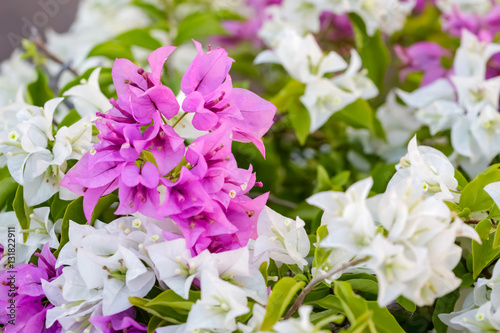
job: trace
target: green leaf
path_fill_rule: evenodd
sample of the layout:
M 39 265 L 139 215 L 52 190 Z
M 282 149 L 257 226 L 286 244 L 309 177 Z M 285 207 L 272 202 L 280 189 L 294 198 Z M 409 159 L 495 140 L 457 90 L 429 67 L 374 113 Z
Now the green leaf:
M 71 201 L 61 200 L 59 196 L 59 193 L 56 193 L 52 199 L 52 201 L 50 207 L 50 213 L 52 221 L 56 221 L 61 218 L 62 218 L 68 205 L 72 202 Z
M 446 295 L 441 297 L 437 300 L 435 305 L 434 310 L 432 317 L 432 321 L 434 325 L 434 329 L 435 329 L 437 333 L 446 333 L 449 327 L 443 323 L 439 318 L 438 315 L 442 313 L 451 313 L 454 309 L 455 305 L 460 295 L 460 293 L 458 289 Z
M 463 190 L 458 204 L 463 208 L 469 208 L 471 212 L 485 211 L 491 208 L 493 204 L 493 200 L 484 189 L 485 186 L 489 184 L 500 180 L 500 164 L 495 164 L 486 169 L 483 173 L 479 174 L 476 178 L 466 185 Z
M 216 12 L 210 11 L 199 11 L 191 14 L 182 20 L 178 27 L 177 34 L 174 43 L 176 45 L 180 45 L 192 39 L 203 39 L 203 38 L 215 35 L 224 35 L 228 33 L 222 26 L 219 18 Z
M 311 301 L 307 302 L 304 304 L 308 304 L 321 307 L 325 309 L 336 310 L 334 311 L 340 312 L 344 312 L 342 304 L 338 296 L 332 295 L 328 295 L 318 300 Z
M 467 180 L 459 170 L 455 169 L 455 173 L 454 175 L 456 179 L 458 182 L 458 189 L 461 190 L 468 184 L 468 182 Z
M 351 286 L 353 290 L 362 291 L 360 292 L 365 292 L 376 295 L 378 294 L 378 283 L 372 280 L 364 279 L 349 279 L 351 280 L 346 280 Z
M 496 234 L 490 220 L 486 219 L 480 221 L 476 227 L 476 231 L 477 231 L 481 238 L 482 244 L 477 243 L 476 241 L 472 241 L 472 267 L 474 281 L 477 278 L 484 268 L 488 267 L 493 261 L 500 257 L 500 248 L 495 248 L 493 247 L 495 235 L 492 235 L 492 233 Z
M 59 129 L 65 126 L 68 127 L 72 125 L 81 119 L 81 117 L 78 112 L 74 109 L 73 109 L 69 111 L 69 112 L 63 119 L 59 124 L 58 127 Z
M 331 190 L 333 185 L 327 170 L 320 164 L 318 164 L 317 169 L 317 174 L 316 185 L 313 192 L 316 193 L 327 190 Z
M 132 305 L 136 306 L 161 319 L 166 322 L 176 324 L 184 322 L 187 318 L 188 313 L 192 306 L 200 297 L 200 292 L 190 291 L 189 299 L 187 300 L 178 295 L 170 289 L 163 292 L 151 300 L 135 297 L 129 297 L 129 301 Z
M 288 101 L 292 98 L 298 98 L 304 94 L 305 90 L 305 84 L 297 80 L 291 79 L 274 97 L 270 99 L 270 102 L 276 106 L 279 113 L 280 112 L 286 110 Z
M 341 324 L 345 319 L 345 317 L 334 310 L 327 310 L 319 312 L 313 313 L 312 313 L 310 317 L 310 321 L 315 325 L 315 327 L 319 329 L 324 328 L 330 328 L 329 323 Z
M 23 187 L 20 185 L 18 185 L 17 188 L 13 203 L 13 208 L 15 212 L 17 218 L 20 224 L 21 229 L 29 229 L 30 225 L 30 216 L 33 212 L 33 209 L 30 207 L 28 207 L 24 199 L 23 192 Z M 26 242 L 30 233 L 23 233 L 23 241 Z
M 493 241 L 492 248 L 495 249 L 499 248 L 500 244 L 500 233 L 497 233 L 495 232 L 494 240 Z
M 364 333 L 366 332 L 375 333 L 371 327 L 372 325 L 373 327 L 373 312 L 371 311 L 366 311 L 360 316 L 354 324 L 352 324 L 346 332 L 353 333 Z
M 37 71 L 37 79 L 35 82 L 31 83 L 27 86 L 27 90 L 29 95 L 31 99 L 32 104 L 38 106 L 42 107 L 48 100 L 54 98 L 54 94 L 50 88 L 47 75 L 39 69 Z
M 114 203 L 118 201 L 118 197 L 116 194 L 112 193 L 100 198 L 94 209 L 92 213 L 90 224 L 93 225 L 96 219 L 107 209 Z
M 416 306 L 413 302 L 402 296 L 399 296 L 396 300 L 403 308 L 410 312 L 415 312 L 416 310 Z
M 385 191 L 390 180 L 396 172 L 395 164 L 378 164 L 372 169 L 371 174 L 373 181 L 372 191 L 378 193 L 382 193 Z
M 10 177 L 7 177 L 0 180 L 0 211 L 6 206 L 7 206 L 9 202 L 13 202 L 13 198 L 15 198 L 15 195 L 18 188 L 18 184 L 14 181 L 14 179 Z
M 310 131 L 310 122 L 311 122 L 309 113 L 298 97 L 288 99 L 287 108 L 289 115 L 290 121 L 295 132 L 300 145 L 304 145 L 306 141 Z
M 362 60 L 363 68 L 368 69 L 368 76 L 377 86 L 381 90 L 388 65 L 390 61 L 390 54 L 383 42 L 380 30 L 376 31 L 373 36 L 369 36 L 366 31 L 366 27 L 364 21 L 357 14 L 351 13 L 349 17 L 353 26 L 356 48 Z
M 75 86 L 81 84 L 82 80 L 88 80 L 91 74 L 97 67 L 93 67 L 88 69 L 82 74 L 66 84 L 59 92 L 59 96 L 63 96 L 66 91 Z M 111 73 L 112 69 L 107 67 L 103 67 L 100 72 L 99 79 L 100 90 L 104 93 L 108 90 L 107 87 L 112 84 L 112 77 Z
M 119 58 L 133 59 L 133 55 L 130 46 L 120 41 L 115 41 L 111 40 L 97 45 L 90 51 L 87 57 L 99 56 L 103 56 L 108 58 L 112 60 Z
M 332 118 L 338 120 L 345 122 L 348 125 L 358 129 L 367 129 L 376 134 L 374 122 L 374 112 L 373 110 L 366 100 L 358 99 L 341 110 L 333 114 Z
M 152 316 L 148 323 L 148 328 L 147 333 L 153 333 L 157 331 L 155 330 L 159 327 L 165 326 L 168 322 L 164 320 L 161 318 L 154 316 Z
M 59 253 L 63 247 L 69 240 L 69 236 L 68 234 L 69 230 L 70 220 L 77 223 L 82 224 L 86 224 L 87 222 L 84 214 L 83 207 L 83 197 L 79 197 L 73 201 L 67 206 L 64 214 L 61 226 L 61 233 L 60 244 L 58 248 L 54 253 L 54 256 L 58 256 Z
M 477 224 L 475 229 L 481 239 L 484 239 L 489 240 L 489 237 L 491 233 L 495 231 L 495 227 L 494 229 L 491 221 L 487 219 L 483 219 Z
M 149 29 L 141 28 L 143 29 L 134 29 L 123 33 L 116 37 L 115 36 L 115 40 L 121 42 L 126 45 L 134 45 L 148 49 L 153 51 L 162 46 L 162 44 L 155 38 L 150 35 Z
M 335 281 L 334 291 L 336 296 L 338 297 L 342 305 L 342 309 L 341 313 L 345 314 L 353 326 L 356 326 L 360 320 L 368 312 L 373 312 L 373 323 L 377 332 L 383 332 L 392 333 L 399 332 L 404 333 L 404 331 L 388 310 L 387 308 L 379 308 L 377 301 L 367 301 L 358 295 L 354 294 L 353 290 L 348 282 L 342 281 Z
M 266 312 L 261 328 L 264 331 L 270 331 L 274 325 L 284 314 L 288 306 L 297 292 L 304 287 L 305 283 L 303 282 L 299 282 L 289 277 L 284 277 L 276 283 L 273 289 L 267 305 Z
M 318 246 L 321 242 L 328 234 L 327 226 L 326 225 L 322 225 L 316 229 L 316 244 L 314 252 L 314 257 L 312 267 L 322 267 L 324 263 L 328 260 L 329 257 L 332 252 L 332 249 L 330 249 Z
M 337 174 L 331 179 L 331 183 L 333 186 L 337 186 L 341 187 L 347 184 L 351 175 L 351 171 L 347 170 L 346 170 Z

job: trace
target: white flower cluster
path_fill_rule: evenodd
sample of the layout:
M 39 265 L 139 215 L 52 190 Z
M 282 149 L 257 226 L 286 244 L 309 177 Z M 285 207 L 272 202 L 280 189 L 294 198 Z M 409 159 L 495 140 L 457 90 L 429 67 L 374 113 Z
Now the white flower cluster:
M 498 114 L 500 89 L 500 77 L 485 79 L 487 62 L 492 55 L 500 51 L 500 44 L 482 42 L 474 35 L 464 30 L 462 36 L 461 45 L 455 56 L 453 68 L 453 75 L 449 78 L 441 78 L 428 85 L 418 89 L 411 93 L 398 91 L 399 96 L 407 105 L 417 109 L 416 116 L 419 121 L 428 126 L 432 135 L 445 130 L 451 130 L 451 143 L 457 155 L 457 161 L 470 175 L 475 175 L 482 171 L 500 151 L 500 114 Z
M 367 258 L 362 267 L 376 274 L 379 284 L 378 302 L 380 306 L 386 306 L 402 295 L 420 306 L 432 304 L 435 299 L 457 288 L 461 282 L 452 271 L 461 257 L 461 248 L 455 244 L 455 239 L 462 236 L 479 240 L 478 236 L 474 230 L 452 215 L 443 199 L 453 199 L 451 192 L 456 188 L 457 182 L 453 176 L 454 170 L 448 159 L 440 152 L 430 147 L 417 147 L 415 138 L 410 142 L 408 155 L 403 158 L 396 174 L 390 183 L 385 193 L 367 199 L 373 180 L 369 178 L 355 183 L 345 192 L 321 192 L 306 200 L 325 211 L 321 223 L 326 225 L 329 233 L 319 246 L 333 249 L 339 260 L 334 264 L 337 268 L 354 259 Z
M 27 264 L 30 260 L 35 251 L 42 248 L 44 244 L 49 243 L 49 247 L 53 249 L 57 249 L 59 245 L 58 234 L 60 234 L 62 219 L 60 219 L 54 223 L 49 219 L 50 207 L 34 208 L 32 213 L 28 217 L 29 219 L 27 229 L 22 230 L 18 230 L 15 240 L 16 244 L 16 263 L 21 264 Z M 8 238 L 9 228 L 15 228 L 19 226 L 19 222 L 14 211 L 0 212 L 0 220 L 2 223 L 0 227 L 0 244 L 4 245 L 9 243 Z M 0 260 L 0 271 L 2 271 L 7 267 L 8 261 L 8 256 L 3 256 Z M 28 238 L 25 240 L 25 235 Z
M 140 218 L 127 217 L 116 220 L 109 224 L 102 224 L 96 221 L 97 228 L 70 222 L 69 235 L 69 242 L 62 248 L 57 261 L 57 266 L 64 265 L 61 276 L 49 282 L 42 279 L 42 287 L 47 297 L 55 306 L 47 311 L 47 327 L 51 325 L 57 320 L 65 330 L 70 330 L 76 332 L 92 332 L 97 331 L 89 321 L 90 316 L 102 315 L 107 316 L 121 312 L 131 307 L 127 297 L 133 296 L 143 297 L 150 291 L 155 282 L 155 273 L 151 267 L 151 261 L 144 252 L 144 246 L 160 240 L 162 229 L 154 223 L 143 223 Z
M 24 197 L 28 206 L 32 207 L 44 202 L 53 196 L 56 192 L 60 192 L 61 199 L 66 200 L 74 199 L 75 195 L 59 185 L 67 169 L 67 161 L 73 159 L 80 159 L 82 155 L 92 147 L 92 126 L 89 118 L 83 118 L 69 127 L 63 126 L 54 134 L 53 129 L 54 113 L 64 98 L 57 98 L 47 101 L 43 107 L 27 105 L 19 95 L 17 102 L 6 107 L 0 108 L 0 166 L 7 166 L 13 179 L 24 188 Z
M 312 34 L 308 34 L 304 37 L 292 29 L 286 28 L 280 32 L 274 43 L 273 50 L 262 51 L 257 57 L 253 63 L 277 63 L 282 64 L 292 78 L 306 84 L 305 92 L 300 100 L 308 110 L 311 118 L 310 132 L 315 132 L 328 120 L 333 113 L 339 111 L 359 98 L 368 99 L 378 96 L 378 89 L 366 75 L 367 71 L 362 69 L 361 58 L 355 50 L 351 50 L 351 62 L 349 66 L 341 56 L 332 50 L 325 56 Z M 343 73 L 330 79 L 325 78 L 325 74 L 337 72 L 345 69 Z
M 492 8 L 494 2 L 487 0 L 436 0 L 436 5 L 442 12 L 450 14 L 454 10 L 458 10 L 463 13 L 480 15 L 484 15 L 488 13 Z
M 262 324 L 268 297 L 266 282 L 258 268 L 262 262 L 273 258 L 279 263 L 306 265 L 305 258 L 309 251 L 309 242 L 302 220 L 293 221 L 278 214 L 267 207 L 259 218 L 257 239 L 253 246 L 220 253 L 211 253 L 206 250 L 195 256 L 187 249 L 184 238 L 170 239 L 180 231 L 173 222 L 150 219 L 138 214 L 134 216 L 119 218 L 108 224 L 95 221 L 95 227 L 70 222 L 69 241 L 62 249 L 57 260 L 57 267 L 63 266 L 62 275 L 50 282 L 42 281 L 43 290 L 54 307 L 47 312 L 47 326 L 57 321 L 67 330 L 75 332 L 97 332 L 89 318 L 96 316 L 109 316 L 126 310 L 131 307 L 128 296 L 145 297 L 157 280 L 162 289 L 171 289 L 185 299 L 189 299 L 189 291 L 193 284 L 201 288 L 201 299 L 194 304 L 185 324 L 159 328 L 156 332 L 193 332 L 204 330 L 230 333 L 238 329 L 244 332 L 257 332 Z M 309 313 L 306 307 L 299 311 L 304 318 L 301 322 L 294 319 L 276 324 L 276 332 L 289 332 L 288 327 L 303 327 L 302 333 L 310 326 Z M 237 323 L 236 318 L 250 311 L 248 297 L 256 302 L 253 306 L 253 314 L 247 324 Z M 34 212 L 39 216 L 42 212 L 47 223 L 48 209 Z M 42 241 L 30 236 L 31 242 L 42 243 L 47 241 L 47 235 Z M 26 251 L 28 261 L 33 251 Z M 164 236 L 164 231 L 170 235 L 167 240 Z M 48 230 L 52 236 L 54 230 Z
M 452 329 L 459 331 L 466 331 L 475 333 L 490 332 L 498 332 L 500 328 L 500 264 L 496 263 L 494 267 L 491 278 L 487 279 L 483 278 L 479 278 L 472 292 L 469 288 L 467 295 L 464 295 L 463 301 L 458 303 L 462 307 L 449 314 L 440 314 L 439 317 L 444 323 Z
M 350 13 L 355 13 L 361 17 L 365 23 L 368 35 L 373 35 L 378 29 L 387 34 L 391 34 L 403 27 L 407 17 L 411 12 L 416 4 L 415 0 L 406 1 L 396 0 L 285 0 L 279 5 L 269 6 L 268 9 L 269 20 L 265 22 L 261 30 L 260 35 L 266 43 L 271 44 L 273 39 L 278 35 L 280 31 L 287 27 L 292 27 L 298 33 L 302 35 L 308 32 L 317 33 L 320 31 L 320 17 L 323 12 L 329 12 L 339 15 L 344 15 Z

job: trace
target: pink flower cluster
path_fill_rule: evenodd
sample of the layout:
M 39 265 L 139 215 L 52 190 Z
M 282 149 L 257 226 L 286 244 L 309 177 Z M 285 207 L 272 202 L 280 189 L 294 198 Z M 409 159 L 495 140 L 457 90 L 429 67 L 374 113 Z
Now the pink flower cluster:
M 27 332 L 37 332 L 54 333 L 62 331 L 60 325 L 56 323 L 49 328 L 45 328 L 46 311 L 54 306 L 50 303 L 44 302 L 45 294 L 42 288 L 42 280 L 52 281 L 62 273 L 62 267 L 55 269 L 56 259 L 51 252 L 47 242 L 41 252 L 36 254 L 38 257 L 38 266 L 31 264 L 24 264 L 16 266 L 16 274 L 6 270 L 0 276 L 0 307 L 2 310 L 0 313 L 0 323 L 5 323 L 4 333 Z M 10 309 L 14 309 L 11 314 Z
M 182 104 L 182 111 L 172 90 L 163 84 L 160 79 L 164 63 L 175 48 L 168 46 L 159 48 L 149 55 L 151 74 L 126 59 L 116 59 L 112 69 L 113 80 L 118 96 L 117 100 L 111 100 L 113 108 L 99 117 L 95 124 L 99 131 L 99 142 L 67 174 L 61 183 L 74 192 L 84 197 L 84 209 L 87 220 L 91 218 L 92 211 L 100 198 L 118 189 L 120 203 L 116 213 L 122 215 L 131 214 L 138 211 L 146 216 L 162 219 L 169 217 L 178 224 L 188 245 L 196 254 L 207 248 L 213 252 L 228 250 L 246 245 L 249 238 L 255 236 L 256 219 L 267 200 L 267 193 L 252 200 L 247 194 L 256 183 L 251 166 L 248 170 L 239 168 L 231 151 L 232 141 L 253 142 L 264 155 L 264 147 L 261 138 L 271 127 L 276 107 L 248 90 L 233 87 L 229 71 L 233 61 L 224 49 L 218 48 L 203 54 L 201 45 L 195 41 L 198 53 L 181 80 L 181 91 L 186 96 Z M 176 126 L 187 113 L 193 113 L 192 124 L 194 128 L 205 133 L 188 145 L 176 131 Z

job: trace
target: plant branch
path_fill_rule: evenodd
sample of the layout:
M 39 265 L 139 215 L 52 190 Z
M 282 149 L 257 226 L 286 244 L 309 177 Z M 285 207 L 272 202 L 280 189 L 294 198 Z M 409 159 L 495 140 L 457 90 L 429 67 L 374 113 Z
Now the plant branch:
M 354 266 L 367 260 L 369 258 L 365 257 L 363 258 L 354 260 L 343 265 L 340 268 L 333 270 L 326 274 L 312 279 L 309 283 L 299 295 L 290 309 L 287 313 L 284 318 L 285 320 L 291 317 L 299 308 L 302 304 L 307 294 L 313 290 L 316 285 L 321 282 L 337 273 L 341 272 L 347 268 Z
M 39 38 L 39 37 L 35 39 L 33 43 L 47 56 L 53 61 L 59 64 L 64 66 L 74 75 L 78 77 L 79 75 L 77 71 L 68 65 L 60 58 L 49 50 L 46 45 L 41 38 Z

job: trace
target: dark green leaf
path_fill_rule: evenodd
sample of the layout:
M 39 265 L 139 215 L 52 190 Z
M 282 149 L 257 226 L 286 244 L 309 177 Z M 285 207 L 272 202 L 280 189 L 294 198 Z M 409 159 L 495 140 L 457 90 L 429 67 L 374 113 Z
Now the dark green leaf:
M 66 208 L 63 218 L 61 226 L 61 235 L 60 244 L 58 248 L 53 254 L 57 257 L 62 248 L 69 240 L 69 236 L 68 234 L 69 230 L 70 220 L 77 223 L 86 225 L 87 221 L 84 214 L 83 207 L 83 197 L 79 197 L 70 203 Z
M 13 198 L 15 198 L 15 195 L 18 188 L 18 184 L 14 181 L 14 179 L 10 177 L 7 177 L 0 180 L 0 211 L 6 206 L 7 206 L 9 202 L 13 202 Z
M 69 112 L 63 119 L 63 120 L 59 123 L 58 128 L 61 128 L 65 126 L 68 127 L 72 125 L 81 119 L 81 117 L 75 109 L 73 109 L 69 111 Z
M 434 329 L 435 329 L 437 333 L 446 333 L 449 327 L 443 323 L 439 318 L 438 315 L 442 313 L 450 313 L 454 311 L 455 304 L 460 296 L 459 290 L 456 290 L 442 297 L 437 300 L 434 308 L 434 312 L 432 316 L 432 321 L 434 325 Z
M 20 185 L 18 185 L 13 203 L 13 207 L 17 218 L 20 224 L 21 229 L 29 229 L 30 223 L 30 216 L 33 212 L 33 209 L 30 207 L 28 207 L 24 199 L 23 192 L 23 187 Z M 25 243 L 28 238 L 29 233 L 23 233 L 23 239 Z
M 390 55 L 382 39 L 382 35 L 378 29 L 373 36 L 369 36 L 366 31 L 366 27 L 364 21 L 356 14 L 350 13 L 349 17 L 353 26 L 355 39 L 356 48 L 362 60 L 363 65 L 368 71 L 368 76 L 377 86 L 380 90 L 382 87 L 387 68 L 390 61 Z
M 189 15 L 179 24 L 176 38 L 174 44 L 176 45 L 180 45 L 192 39 L 201 39 L 215 35 L 223 35 L 227 34 L 226 30 L 222 26 L 219 18 L 213 11 L 201 11 L 199 12 L 195 12 Z
M 50 88 L 48 80 L 47 75 L 40 70 L 37 70 L 37 79 L 35 82 L 31 83 L 27 86 L 27 90 L 30 97 L 33 105 L 42 107 L 48 100 L 54 98 L 54 94 Z

